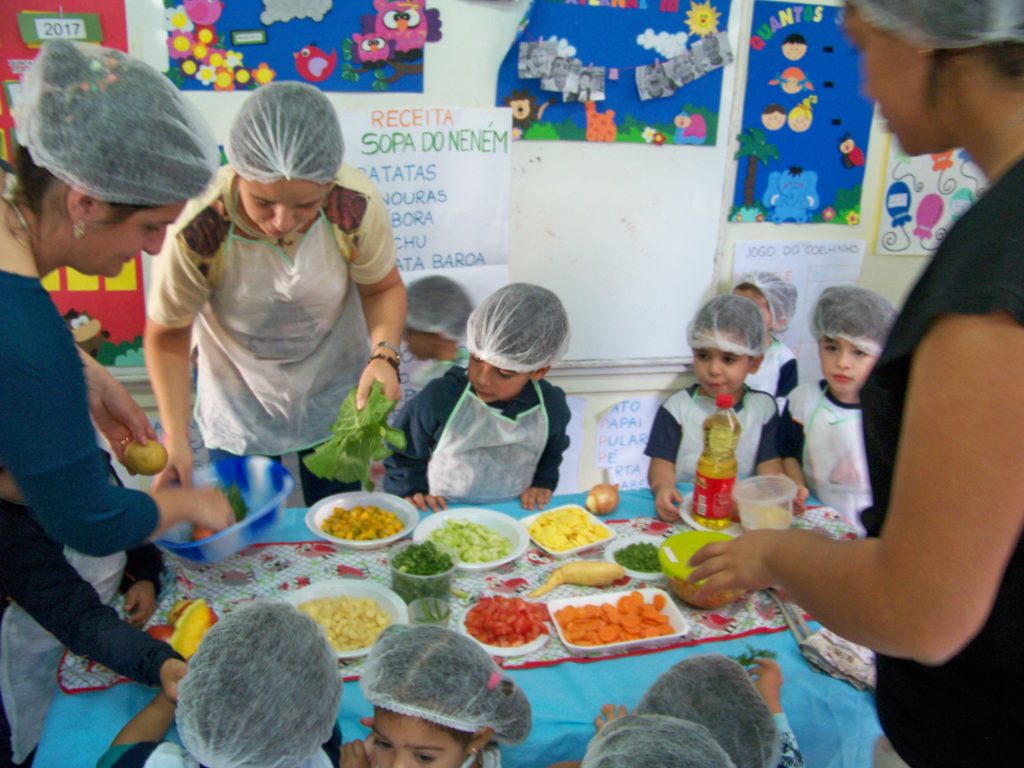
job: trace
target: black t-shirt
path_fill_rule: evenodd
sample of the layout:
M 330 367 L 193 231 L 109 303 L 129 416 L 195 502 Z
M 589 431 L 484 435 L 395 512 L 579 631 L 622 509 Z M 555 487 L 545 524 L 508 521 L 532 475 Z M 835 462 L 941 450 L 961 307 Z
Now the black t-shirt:
M 1019 755 L 1024 718 L 1020 700 L 1024 686 L 1024 545 L 1018 540 L 990 615 L 979 635 L 949 663 L 934 667 L 879 655 L 877 702 L 881 725 L 901 757 L 912 766 L 1004 765 L 1012 755 Z M 1024 161 L 1002 178 L 955 226 L 912 291 L 893 328 L 885 348 L 861 394 L 866 445 L 874 503 L 862 516 L 869 536 L 879 535 L 889 500 L 913 353 L 935 319 L 942 314 L 977 315 L 1004 310 L 1024 326 Z M 949 513 L 956 514 L 955 503 L 951 503 Z

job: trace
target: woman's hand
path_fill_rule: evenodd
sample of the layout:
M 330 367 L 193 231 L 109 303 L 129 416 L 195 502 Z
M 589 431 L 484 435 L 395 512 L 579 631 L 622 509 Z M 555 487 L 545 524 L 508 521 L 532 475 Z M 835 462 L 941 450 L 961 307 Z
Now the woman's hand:
M 357 409 L 361 410 L 367 402 L 372 386 L 375 381 L 381 382 L 382 392 L 389 400 L 397 401 L 400 397 L 400 390 L 398 372 L 390 363 L 381 359 L 373 359 L 367 365 L 358 383 L 356 402 Z
M 156 439 L 156 433 L 142 409 L 122 385 L 100 364 L 87 354 L 80 351 L 87 387 L 87 392 L 90 414 L 97 429 L 104 437 L 116 458 L 123 463 L 125 446 L 133 441 L 143 444 Z
M 789 531 L 756 530 L 748 532 L 727 542 L 709 544 L 697 551 L 689 560 L 689 565 L 697 567 L 687 578 L 691 583 L 706 580 L 698 592 L 698 599 L 709 597 L 716 592 L 729 589 L 754 590 L 773 586 L 774 580 L 767 564 L 767 557 L 779 535 L 788 535 Z
M 178 488 L 150 491 L 157 504 L 159 512 L 158 524 L 152 535 L 155 538 L 165 531 L 183 522 L 190 522 L 196 525 L 218 531 L 222 530 L 235 522 L 234 513 L 225 495 L 218 489 L 211 487 L 199 487 L 186 489 Z
M 153 583 L 147 580 L 134 582 L 125 593 L 124 606 L 125 610 L 128 615 L 127 620 L 130 625 L 137 628 L 142 628 L 152 615 L 156 607 L 155 590 Z

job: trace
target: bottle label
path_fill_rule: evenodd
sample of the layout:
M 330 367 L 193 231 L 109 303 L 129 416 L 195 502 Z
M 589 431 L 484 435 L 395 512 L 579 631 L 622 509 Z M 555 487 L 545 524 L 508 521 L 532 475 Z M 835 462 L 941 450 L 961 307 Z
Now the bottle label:
M 698 517 L 720 520 L 730 518 L 732 511 L 732 493 L 736 478 L 732 477 L 719 479 L 706 477 L 698 472 L 696 475 L 693 496 L 693 514 Z

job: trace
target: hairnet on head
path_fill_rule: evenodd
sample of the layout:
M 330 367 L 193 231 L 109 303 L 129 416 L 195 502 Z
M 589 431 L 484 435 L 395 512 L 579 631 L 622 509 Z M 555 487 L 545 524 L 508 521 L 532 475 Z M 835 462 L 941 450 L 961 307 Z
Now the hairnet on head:
M 783 332 L 788 328 L 791 319 L 796 310 L 797 298 L 797 288 L 773 272 L 751 272 L 741 276 L 736 280 L 733 290 L 746 287 L 755 289 L 765 297 L 772 318 L 770 331 Z
M 471 313 L 467 325 L 467 346 L 471 354 L 498 368 L 519 372 L 530 372 L 552 365 L 563 356 L 569 344 L 569 323 L 567 314 L 560 300 L 553 292 L 536 285 L 524 283 L 513 283 L 496 291 Z
M 640 766 L 656 766 L 660 768 L 736 768 L 725 751 L 718 745 L 709 731 L 701 725 L 655 714 L 641 715 L 637 714 L 616 719 L 604 726 L 591 740 L 580 768 L 636 768 Z
M 850 4 L 873 26 L 915 43 L 940 48 L 962 48 L 1004 42 L 1024 42 L 1024 0 L 848 0 Z
M 661 675 L 642 697 L 636 709 L 636 714 L 654 714 L 670 716 L 702 725 L 708 729 L 715 740 L 729 756 L 736 768 L 774 768 L 779 754 L 779 740 L 772 713 L 752 682 L 747 672 L 740 664 L 720 654 L 711 654 L 684 659 Z
M 18 142 L 27 148 L 34 163 L 75 189 L 105 202 L 145 206 L 177 204 L 202 193 L 220 164 L 216 142 L 199 113 L 167 78 L 143 62 L 111 48 L 58 40 L 45 43 L 21 81 L 21 88 L 14 111 Z
M 521 743 L 531 730 L 531 707 L 523 691 L 497 667 L 489 655 L 473 639 L 442 627 L 427 625 L 392 625 L 381 634 L 369 653 L 360 678 L 360 685 L 365 699 L 372 705 L 398 714 L 412 716 L 465 733 L 474 733 L 487 726 L 492 729 L 498 741 L 509 744 Z
M 275 82 L 257 89 L 244 102 L 231 127 L 226 149 L 229 164 L 244 179 L 261 183 L 271 183 L 283 180 L 302 180 L 325 184 L 334 180 L 342 163 L 343 141 L 338 115 L 326 96 L 312 85 L 293 82 Z
M 809 320 L 812 334 L 816 340 L 825 337 L 846 340 L 859 350 L 875 356 L 880 355 L 895 316 L 895 309 L 884 297 L 872 291 L 856 286 L 833 286 L 824 290 L 816 303 Z
M 189 670 L 180 683 L 176 720 L 182 742 L 191 755 L 204 765 L 244 768 L 292 768 L 314 755 L 329 738 L 337 717 L 342 687 L 337 668 L 337 656 L 318 624 L 286 602 L 256 601 L 226 614 L 209 630 L 189 664 Z
M 438 274 L 420 279 L 407 287 L 407 304 L 406 327 L 411 330 L 426 333 L 438 333 L 450 340 L 457 341 L 465 337 L 467 320 L 473 308 L 469 296 L 458 282 Z
M 764 319 L 761 309 L 749 298 L 732 294 L 724 294 L 713 297 L 701 308 L 688 326 L 688 340 L 692 349 L 712 348 L 739 355 L 761 356 L 765 349 L 765 330 Z

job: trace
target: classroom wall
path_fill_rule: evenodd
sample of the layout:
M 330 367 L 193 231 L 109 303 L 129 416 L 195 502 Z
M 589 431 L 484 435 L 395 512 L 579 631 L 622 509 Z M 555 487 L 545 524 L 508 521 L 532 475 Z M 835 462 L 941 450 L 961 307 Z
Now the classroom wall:
M 722 190 L 715 190 L 722 202 L 715 253 L 705 255 L 715 266 L 715 282 L 719 289 L 727 288 L 731 279 L 733 247 L 737 240 L 862 238 L 868 245 L 860 283 L 899 304 L 926 261 L 925 257 L 875 256 L 874 243 L 881 206 L 882 184 L 888 139 L 883 122 L 875 115 L 867 158 L 861 221 L 857 226 L 744 224 L 727 223 L 725 217 L 735 180 L 735 136 L 745 79 L 748 47 L 739 37 L 740 30 L 748 31 L 754 0 L 734 0 L 729 37 L 738 42 L 732 76 L 725 79 L 726 86 L 736 88 L 730 117 L 723 112 L 719 140 L 727 145 L 725 178 Z M 492 105 L 496 71 L 513 37 L 528 0 L 493 2 L 462 0 L 432 0 L 432 4 L 441 10 L 446 40 L 461 40 L 457 57 L 439 54 L 443 41 L 428 49 L 425 89 L 428 94 L 387 94 L 352 97 L 330 94 L 340 108 L 357 100 L 359 106 L 397 106 Z M 586 398 L 578 486 L 584 489 L 603 478 L 594 465 L 597 423 L 604 413 L 623 398 L 648 395 L 664 396 L 692 382 L 692 375 L 678 359 L 629 365 L 615 364 L 563 365 L 552 371 L 551 380 L 569 394 Z M 517 193 L 524 192 L 519 180 L 533 158 L 563 154 L 575 157 L 580 164 L 601 165 L 613 151 L 657 152 L 658 161 L 671 169 L 675 148 L 598 146 L 583 144 L 573 146 L 520 142 L 513 149 L 512 229 L 513 233 L 510 272 L 516 279 L 516 227 L 525 223 L 517 221 Z M 219 140 L 225 139 L 231 115 L 244 98 L 244 94 L 189 93 L 212 122 Z M 129 2 L 129 40 L 132 51 L 153 50 L 153 8 Z M 136 375 L 126 380 L 131 392 L 155 419 L 155 405 L 145 375 Z M 570 205 L 575 190 L 569 178 L 562 199 Z M 644 199 L 633 200 L 635 206 L 644 206 Z M 688 355 L 690 350 L 680 349 L 679 357 Z

